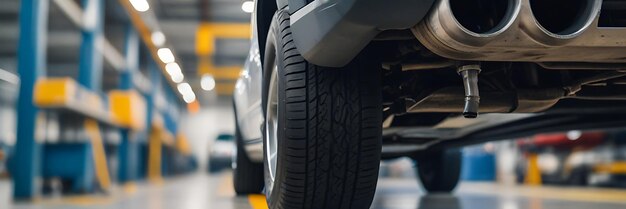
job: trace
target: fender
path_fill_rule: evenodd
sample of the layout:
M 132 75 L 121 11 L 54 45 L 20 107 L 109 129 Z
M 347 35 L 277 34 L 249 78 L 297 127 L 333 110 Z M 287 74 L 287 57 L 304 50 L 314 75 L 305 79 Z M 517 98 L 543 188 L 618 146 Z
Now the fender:
M 342 67 L 348 63 L 368 44 L 382 31 L 394 29 L 398 30 L 410 28 L 420 22 L 426 15 L 432 6 L 435 0 L 396 0 L 392 1 L 376 0 L 315 0 L 293 13 L 290 20 L 295 43 L 303 57 L 308 61 L 317 65 L 329 67 Z
M 257 4 L 256 24 L 262 61 L 264 57 L 265 41 L 273 15 L 278 8 L 285 8 L 290 10 L 292 31 L 295 43 L 303 57 L 308 61 L 317 65 L 329 67 L 341 67 L 347 64 L 381 32 L 385 30 L 398 29 L 408 29 L 414 26 L 424 18 L 436 0 L 396 0 L 391 2 L 382 0 L 269 0 L 263 1 L 259 0 Z

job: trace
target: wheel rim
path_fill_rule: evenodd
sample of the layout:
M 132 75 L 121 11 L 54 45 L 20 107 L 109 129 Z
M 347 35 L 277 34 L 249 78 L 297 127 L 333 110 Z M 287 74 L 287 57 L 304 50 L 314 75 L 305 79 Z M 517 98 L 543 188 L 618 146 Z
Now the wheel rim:
M 266 141 L 266 159 L 268 167 L 269 175 L 272 185 L 275 179 L 277 167 L 278 147 L 278 120 L 279 116 L 278 107 L 278 85 L 277 74 L 278 68 L 275 64 L 271 75 L 270 80 L 268 91 L 268 97 L 266 111 L 265 127 L 266 135 L 265 139 Z

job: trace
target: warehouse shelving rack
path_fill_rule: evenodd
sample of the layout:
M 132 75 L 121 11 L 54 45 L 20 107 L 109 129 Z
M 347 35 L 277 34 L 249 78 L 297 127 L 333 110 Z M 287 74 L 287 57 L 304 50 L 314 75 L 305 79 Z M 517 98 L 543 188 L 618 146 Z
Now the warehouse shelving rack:
M 42 189 L 42 180 L 59 179 L 73 182 L 71 192 L 92 192 L 98 189 L 107 190 L 114 182 L 125 183 L 137 181 L 146 176 L 156 179 L 169 172 L 167 152 L 182 153 L 191 158 L 185 145 L 185 139 L 176 126 L 185 110 L 184 99 L 175 90 L 175 84 L 166 73 L 164 66 L 156 54 L 156 47 L 148 37 L 152 29 L 142 21 L 141 15 L 132 9 L 128 1 L 83 0 L 79 1 L 61 0 L 21 0 L 19 15 L 19 35 L 17 61 L 17 71 L 21 80 L 17 106 L 17 137 L 11 172 L 14 179 L 14 198 L 31 199 L 37 197 Z M 57 21 L 47 17 L 52 3 L 80 32 L 79 57 L 76 76 L 61 76 L 48 75 L 47 44 L 49 21 Z M 120 31 L 107 32 L 106 15 L 122 15 L 115 18 L 122 22 L 122 46 L 108 39 L 107 35 L 120 36 Z M 67 136 L 59 132 L 61 126 L 75 131 L 75 140 L 67 140 Z M 110 7 L 106 4 L 114 4 L 120 9 L 108 14 L 104 9 Z M 115 76 L 116 85 L 102 84 Z M 161 172 L 151 172 L 150 169 L 159 169 Z M 154 147 L 153 140 L 159 143 Z M 115 159 L 119 163 L 110 163 Z M 153 163 L 160 166 L 151 167 Z

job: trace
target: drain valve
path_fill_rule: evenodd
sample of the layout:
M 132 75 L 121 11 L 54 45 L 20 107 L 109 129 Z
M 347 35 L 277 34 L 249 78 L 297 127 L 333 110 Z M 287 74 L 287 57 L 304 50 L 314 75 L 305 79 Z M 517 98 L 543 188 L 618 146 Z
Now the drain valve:
M 478 84 L 478 76 L 481 70 L 480 64 L 466 64 L 459 67 L 457 71 L 459 75 L 461 75 L 463 80 L 465 92 L 465 102 L 464 106 L 463 115 L 466 118 L 477 118 L 479 110 L 479 106 L 480 100 Z

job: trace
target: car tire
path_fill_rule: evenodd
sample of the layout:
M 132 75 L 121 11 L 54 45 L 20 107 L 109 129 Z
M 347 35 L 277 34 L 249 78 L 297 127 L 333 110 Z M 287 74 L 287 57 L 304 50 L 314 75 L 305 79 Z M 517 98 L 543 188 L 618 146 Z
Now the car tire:
M 235 135 L 236 147 L 236 157 L 234 166 L 233 171 L 233 179 L 234 189 L 237 195 L 257 194 L 261 193 L 264 186 L 264 181 L 263 177 L 264 173 L 263 163 L 252 162 L 248 156 L 244 147 L 240 132 L 238 126 L 236 125 Z
M 423 188 L 430 193 L 448 193 L 453 191 L 459 182 L 461 172 L 462 156 L 460 149 L 450 149 L 448 150 L 438 151 L 429 153 L 422 156 L 417 159 L 417 175 L 422 184 Z
M 270 209 L 296 209 L 313 208 L 336 209 L 366 209 L 370 207 L 376 190 L 382 143 L 382 98 L 380 79 L 380 65 L 363 53 L 348 65 L 341 68 L 325 68 L 308 63 L 299 53 L 294 43 L 290 27 L 289 14 L 285 11 L 278 11 L 274 17 L 267 40 L 264 62 L 264 90 L 262 103 L 265 108 L 264 144 L 265 184 L 265 192 Z M 276 139 L 274 145 L 269 140 Z M 275 152 L 270 151 L 274 146 Z

